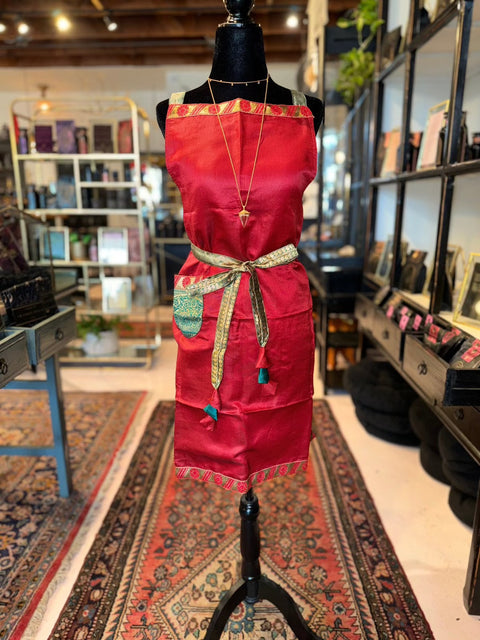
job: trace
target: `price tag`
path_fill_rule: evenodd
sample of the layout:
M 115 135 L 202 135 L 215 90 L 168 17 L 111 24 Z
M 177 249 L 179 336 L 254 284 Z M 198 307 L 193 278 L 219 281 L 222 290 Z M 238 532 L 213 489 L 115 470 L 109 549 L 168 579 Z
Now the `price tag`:
M 422 317 L 420 314 L 416 314 L 414 319 L 413 326 L 413 330 L 417 331 L 418 330 L 420 326 L 422 321 Z
M 399 326 L 402 331 L 406 330 L 409 320 L 409 316 L 403 314 L 399 322 Z
M 387 310 L 386 315 L 388 318 L 392 318 L 392 317 L 394 313 L 395 309 L 393 305 L 390 305 Z

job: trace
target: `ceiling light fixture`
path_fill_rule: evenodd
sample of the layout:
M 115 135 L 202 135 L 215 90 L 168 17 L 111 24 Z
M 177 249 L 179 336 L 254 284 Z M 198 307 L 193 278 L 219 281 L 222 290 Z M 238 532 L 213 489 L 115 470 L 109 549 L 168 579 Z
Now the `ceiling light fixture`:
M 20 35 L 25 35 L 30 31 L 30 27 L 27 23 L 23 21 L 19 21 L 17 24 L 17 30 Z
M 70 30 L 72 26 L 72 24 L 68 17 L 63 14 L 60 14 L 55 17 L 55 25 L 59 32 L 66 32 Z
M 51 106 L 50 102 L 48 101 L 46 97 L 46 93 L 49 85 L 41 84 L 38 87 L 40 91 L 41 98 L 39 102 L 37 103 L 36 107 L 39 111 L 44 112 L 46 112 L 50 110 Z
M 297 14 L 295 13 L 291 13 L 287 18 L 286 22 L 286 26 L 289 28 L 294 29 L 298 27 L 299 25 L 299 18 Z
M 6 24 L 0 21 L 0 33 L 4 33 L 7 29 L 7 28 Z
M 103 16 L 103 20 L 108 30 L 112 32 L 116 30 L 118 28 L 118 24 L 108 15 Z

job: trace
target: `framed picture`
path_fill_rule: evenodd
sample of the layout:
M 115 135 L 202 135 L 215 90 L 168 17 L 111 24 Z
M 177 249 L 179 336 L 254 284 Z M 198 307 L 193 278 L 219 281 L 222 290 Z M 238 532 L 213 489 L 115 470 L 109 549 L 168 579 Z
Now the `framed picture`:
M 94 152 L 107 153 L 114 153 L 114 136 L 113 132 L 114 128 L 114 124 L 110 122 L 105 123 L 94 123 L 92 126 L 93 150 Z
M 58 120 L 56 124 L 57 149 L 58 153 L 69 154 L 76 154 L 75 124 L 73 120 Z
M 132 283 L 131 278 L 125 277 L 104 277 L 102 280 L 102 310 L 104 313 L 117 314 L 127 314 L 131 312 L 132 306 Z
M 384 147 L 385 147 L 382 165 L 380 173 L 381 178 L 394 175 L 399 171 L 399 164 L 398 154 L 401 140 L 400 137 L 400 129 L 394 129 L 385 133 L 384 142 Z
M 458 302 L 454 314 L 454 321 L 480 326 L 480 253 L 471 253 L 467 264 Z
M 366 273 L 375 273 L 378 265 L 379 260 L 382 255 L 384 249 L 385 243 L 384 241 L 375 241 L 373 244 L 368 256 L 366 267 Z
M 399 52 L 399 49 L 402 37 L 401 32 L 401 25 L 391 31 L 387 32 L 383 38 L 381 48 L 381 53 L 382 67 L 384 67 L 394 60 L 394 59 Z
M 119 265 L 128 264 L 129 259 L 128 252 L 128 233 L 126 228 L 98 227 L 98 259 L 100 264 Z
M 436 167 L 437 154 L 440 131 L 444 123 L 444 114 L 449 112 L 449 99 L 430 108 L 429 111 L 425 130 L 422 136 L 420 148 L 418 156 L 417 169 Z
M 67 175 L 60 175 L 57 180 L 56 187 L 57 192 L 56 197 L 56 205 L 58 209 L 75 209 L 77 206 L 75 186 L 75 181 L 73 176 Z
M 377 268 L 375 274 L 379 278 L 383 280 L 387 280 L 390 274 L 393 258 L 393 235 L 389 235 L 384 245 L 382 253 L 378 262 Z
M 52 227 L 48 229 L 43 229 L 40 240 L 40 258 L 43 260 L 55 260 L 70 261 L 69 240 L 69 228 L 65 227 Z

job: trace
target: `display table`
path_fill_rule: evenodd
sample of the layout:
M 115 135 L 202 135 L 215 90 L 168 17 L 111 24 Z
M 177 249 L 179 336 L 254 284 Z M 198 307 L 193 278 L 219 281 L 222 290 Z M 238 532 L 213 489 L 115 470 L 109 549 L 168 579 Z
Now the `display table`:
M 373 300 L 365 295 L 357 294 L 355 313 L 360 330 L 381 352 L 387 360 L 425 402 L 445 426 L 463 446 L 475 461 L 480 465 L 480 369 L 454 368 L 425 345 L 422 332 L 403 329 Z M 468 613 L 478 615 L 480 611 L 480 492 L 477 499 L 470 555 L 464 592 L 464 600 Z M 414 307 L 413 303 L 406 297 L 405 304 Z M 441 318 L 434 317 L 436 322 L 441 322 Z
M 5 331 L 6 336 L 0 340 L 0 388 L 17 389 L 44 390 L 48 392 L 50 412 L 54 443 L 51 447 L 9 446 L 0 446 L 0 455 L 29 456 L 52 456 L 56 458 L 60 497 L 68 497 L 72 489 L 72 483 L 65 424 L 63 397 L 58 362 L 58 353 L 76 335 L 75 308 L 61 308 L 58 313 L 29 328 L 12 328 Z M 46 380 L 16 380 L 15 378 L 30 366 L 35 366 L 45 360 Z

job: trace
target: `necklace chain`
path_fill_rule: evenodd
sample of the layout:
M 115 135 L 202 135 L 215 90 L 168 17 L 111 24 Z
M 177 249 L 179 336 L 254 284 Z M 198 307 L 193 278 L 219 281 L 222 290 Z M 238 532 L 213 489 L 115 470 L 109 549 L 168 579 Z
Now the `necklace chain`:
M 255 156 L 247 194 L 245 201 L 242 199 L 240 187 L 235 168 L 223 125 L 219 114 L 219 110 L 215 100 L 211 85 L 211 79 L 208 77 L 208 84 L 214 106 L 219 124 L 223 137 L 233 174 L 242 209 L 238 214 L 244 228 L 251 213 L 247 209 L 249 199 L 258 158 L 260 144 L 262 135 L 266 109 L 266 105 L 268 89 L 269 76 L 267 76 L 263 106 L 262 115 Z
M 247 81 L 232 81 L 217 79 L 209 77 L 207 82 L 215 82 L 224 84 L 228 84 L 232 86 L 239 85 L 244 85 L 246 86 L 252 84 L 260 84 L 263 82 L 268 82 L 269 77 L 267 74 L 267 77 L 262 79 L 253 80 Z

